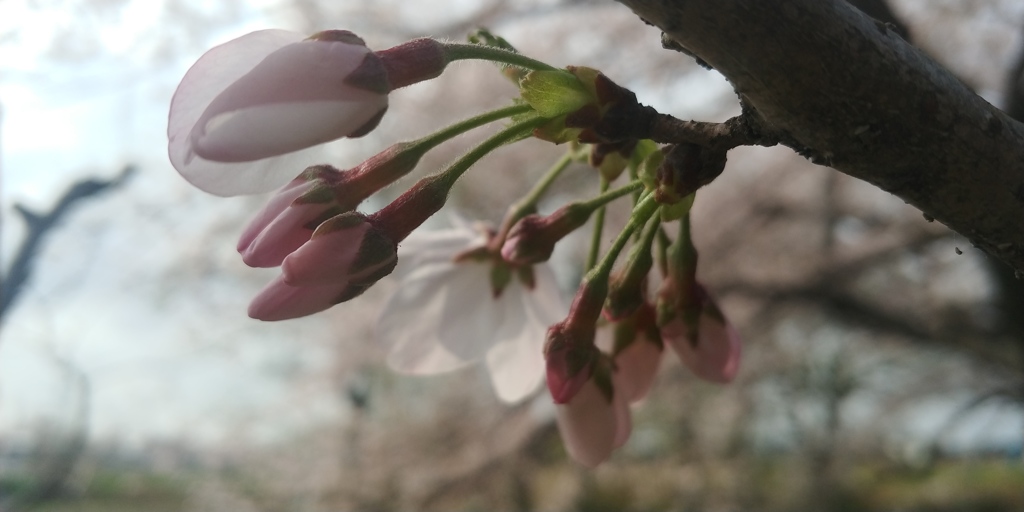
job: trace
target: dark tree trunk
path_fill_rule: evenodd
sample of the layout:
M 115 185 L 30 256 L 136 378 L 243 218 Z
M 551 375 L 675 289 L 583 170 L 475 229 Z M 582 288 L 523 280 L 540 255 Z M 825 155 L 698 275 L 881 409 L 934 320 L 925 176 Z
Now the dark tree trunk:
M 927 218 L 941 221 L 990 254 L 1012 266 L 1020 274 L 1024 273 L 1024 126 L 980 98 L 963 83 L 902 38 L 888 24 L 873 19 L 841 0 L 789 0 L 780 3 L 757 0 L 619 0 L 644 20 L 664 31 L 666 45 L 693 55 L 719 71 L 732 83 L 752 120 L 782 135 L 783 143 L 812 160 L 878 186 L 919 208 Z

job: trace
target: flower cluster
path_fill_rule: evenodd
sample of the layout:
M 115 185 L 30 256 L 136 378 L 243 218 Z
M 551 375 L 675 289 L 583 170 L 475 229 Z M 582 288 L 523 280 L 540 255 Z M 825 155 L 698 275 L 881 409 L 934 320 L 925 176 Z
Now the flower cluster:
M 281 271 L 250 303 L 249 316 L 274 322 L 314 314 L 356 297 L 386 275 L 397 273 L 399 285 L 379 316 L 377 334 L 388 350 L 387 363 L 397 371 L 421 375 L 449 371 L 480 361 L 487 367 L 497 396 L 508 403 L 527 399 L 544 381 L 557 407 L 556 420 L 570 455 L 585 466 L 597 466 L 628 440 L 631 429 L 630 406 L 649 394 L 667 344 L 697 377 L 724 384 L 737 374 L 740 350 L 739 336 L 696 276 L 696 253 L 690 238 L 689 210 L 695 190 L 718 175 L 724 165 L 724 150 L 685 143 L 660 148 L 642 133 L 654 112 L 595 69 L 575 67 L 560 70 L 517 53 L 503 40 L 482 32 L 468 45 L 421 39 L 376 52 L 349 31 L 325 31 L 309 37 L 277 29 L 251 33 L 210 50 L 186 73 L 171 102 L 168 129 L 169 160 L 179 173 L 198 188 L 222 196 L 277 191 L 242 232 L 237 247 L 244 264 Z M 522 96 L 510 106 L 466 119 L 417 140 L 396 143 L 358 165 L 342 170 L 321 162 L 318 147 L 337 139 L 362 136 L 377 127 L 395 89 L 439 76 L 450 61 L 481 58 L 502 64 L 506 75 L 518 82 Z M 557 143 L 568 142 L 569 150 L 528 193 L 512 204 L 497 230 L 460 227 L 425 234 L 416 229 L 444 206 L 451 189 L 468 168 L 495 149 L 530 136 Z M 420 180 L 389 204 L 372 214 L 357 211 L 364 200 L 411 172 L 427 151 L 467 131 L 505 118 L 509 124 L 448 166 Z M 590 256 L 583 268 L 584 278 L 570 308 L 566 306 L 548 260 L 559 241 L 589 223 L 595 224 Z M 562 172 L 581 160 L 589 163 L 602 191 L 596 196 L 572 202 L 543 217 L 536 206 Z M 601 257 L 604 206 L 625 197 L 633 202 L 632 216 Z M 661 265 L 661 283 L 654 298 L 647 293 L 656 254 Z M 611 333 L 611 346 L 599 347 L 595 340 L 601 328 Z M 680 227 L 673 241 L 664 228 L 674 222 Z M 622 265 L 615 264 L 627 244 L 632 246 Z M 611 187 L 625 175 L 626 183 Z

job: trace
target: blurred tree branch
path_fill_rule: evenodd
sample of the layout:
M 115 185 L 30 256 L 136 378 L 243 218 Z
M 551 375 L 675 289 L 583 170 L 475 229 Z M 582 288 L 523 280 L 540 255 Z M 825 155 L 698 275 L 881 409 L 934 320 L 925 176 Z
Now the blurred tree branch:
M 644 20 L 662 29 L 666 47 L 690 54 L 722 73 L 732 84 L 753 121 L 783 135 L 784 143 L 817 164 L 827 165 L 894 194 L 963 235 L 979 247 L 1024 274 L 1024 223 L 1006 220 L 1024 218 L 1024 127 L 973 93 L 965 84 L 903 39 L 888 24 L 873 19 L 840 0 L 794 0 L 783 5 L 753 0 L 619 0 Z
M 118 176 L 108 180 L 89 178 L 75 183 L 64 193 L 50 211 L 43 213 L 34 212 L 20 204 L 15 204 L 14 208 L 21 216 L 26 225 L 27 233 L 10 266 L 0 279 L 0 324 L 9 311 L 31 275 L 36 254 L 44 238 L 53 228 L 57 227 L 62 219 L 76 203 L 120 186 L 134 174 L 135 168 L 127 165 Z

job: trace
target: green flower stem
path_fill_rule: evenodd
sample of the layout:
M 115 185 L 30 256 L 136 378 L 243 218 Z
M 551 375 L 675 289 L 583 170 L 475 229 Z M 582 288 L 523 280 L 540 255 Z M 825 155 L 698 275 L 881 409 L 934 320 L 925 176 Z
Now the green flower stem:
M 547 172 L 528 194 L 515 204 L 515 221 L 536 210 L 536 205 L 539 200 L 546 192 L 550 186 L 567 167 L 571 164 L 575 157 L 574 152 L 570 151 L 564 154 Z
M 654 198 L 652 194 L 646 194 L 633 210 L 629 220 L 626 225 L 613 242 L 611 246 L 602 259 L 594 268 L 590 270 L 584 278 L 585 282 L 592 282 L 596 280 L 607 282 L 615 261 L 635 230 L 642 228 L 658 210 L 660 205 Z
M 657 237 L 658 245 L 657 249 L 659 269 L 662 276 L 668 276 L 668 248 L 671 244 L 671 240 L 665 231 L 664 226 L 661 226 L 658 231 Z
M 677 238 L 668 249 L 668 273 L 687 289 L 695 278 L 697 259 L 697 254 L 691 239 L 690 215 L 688 213 L 680 219 L 679 232 Z
M 659 218 L 658 220 L 649 222 L 640 235 L 640 239 L 636 245 L 640 250 L 647 254 L 650 254 L 653 247 L 654 240 L 662 230 L 661 222 Z
M 556 70 L 557 68 L 515 52 L 499 48 L 474 44 L 454 43 L 443 43 L 446 59 L 451 62 L 458 60 L 475 59 L 493 61 L 531 70 Z
M 631 161 L 627 168 L 628 170 L 628 175 L 630 180 L 633 181 L 640 179 L 639 172 L 640 162 Z M 644 191 L 638 190 L 633 195 L 633 202 L 634 206 L 638 203 Z
M 584 269 L 588 271 L 596 265 L 599 255 L 604 223 L 606 215 L 606 210 L 603 206 L 597 212 L 592 232 L 590 248 Z M 599 188 L 602 195 L 609 189 L 610 182 L 603 175 L 601 175 Z
M 527 104 L 516 104 L 481 114 L 477 116 L 460 121 L 440 130 L 410 143 L 414 147 L 424 153 L 442 143 L 475 128 L 494 121 L 528 113 L 533 109 Z
M 534 115 L 514 123 L 500 131 L 469 151 L 453 163 L 446 169 L 434 175 L 438 182 L 450 188 L 469 168 L 484 156 L 505 144 L 519 140 L 527 136 L 536 128 L 547 121 L 547 119 Z
M 627 184 L 614 190 L 606 191 L 591 199 L 576 203 L 577 207 L 590 209 L 591 211 L 596 210 L 623 196 L 627 195 L 635 191 L 643 188 L 643 183 L 638 180 Z
M 380 153 L 360 164 L 346 180 L 345 187 L 349 192 L 364 199 L 398 180 L 414 170 L 423 156 L 429 151 L 444 142 L 475 128 L 502 119 L 527 114 L 533 110 L 529 105 L 518 104 L 487 112 L 458 122 L 419 139 L 394 144 Z
M 653 258 L 652 251 L 654 238 L 661 228 L 662 220 L 659 215 L 651 215 L 643 229 L 638 228 L 634 231 L 632 237 L 636 239 L 627 254 L 620 268 L 611 279 L 606 309 L 610 318 L 623 319 L 633 315 L 646 300 L 645 294 L 647 278 L 653 265 Z M 632 339 L 622 341 L 628 344 Z
M 410 233 L 443 207 L 454 184 L 470 167 L 486 155 L 503 145 L 517 141 L 529 136 L 535 128 L 548 121 L 536 114 L 517 121 L 492 136 L 466 153 L 443 170 L 421 179 L 407 191 L 379 211 L 369 216 L 370 220 L 376 228 L 397 243 L 405 239 Z

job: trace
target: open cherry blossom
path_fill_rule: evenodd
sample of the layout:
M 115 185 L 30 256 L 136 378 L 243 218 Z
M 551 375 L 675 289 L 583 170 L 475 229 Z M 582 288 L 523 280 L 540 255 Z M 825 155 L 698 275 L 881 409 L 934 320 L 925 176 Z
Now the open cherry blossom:
M 530 289 L 514 276 L 497 297 L 491 285 L 492 262 L 466 259 L 455 262 L 454 257 L 466 249 L 484 244 L 486 238 L 464 225 L 459 228 L 412 234 L 403 244 L 396 273 L 402 278 L 396 291 L 384 308 L 377 323 L 377 336 L 389 351 L 388 362 L 393 369 L 404 373 L 426 375 L 450 371 L 477 361 L 485 361 L 497 396 L 507 402 L 516 402 L 534 392 L 543 380 L 544 368 L 543 345 L 547 328 L 565 315 L 567 310 L 551 270 L 547 265 L 533 266 L 535 285 Z

